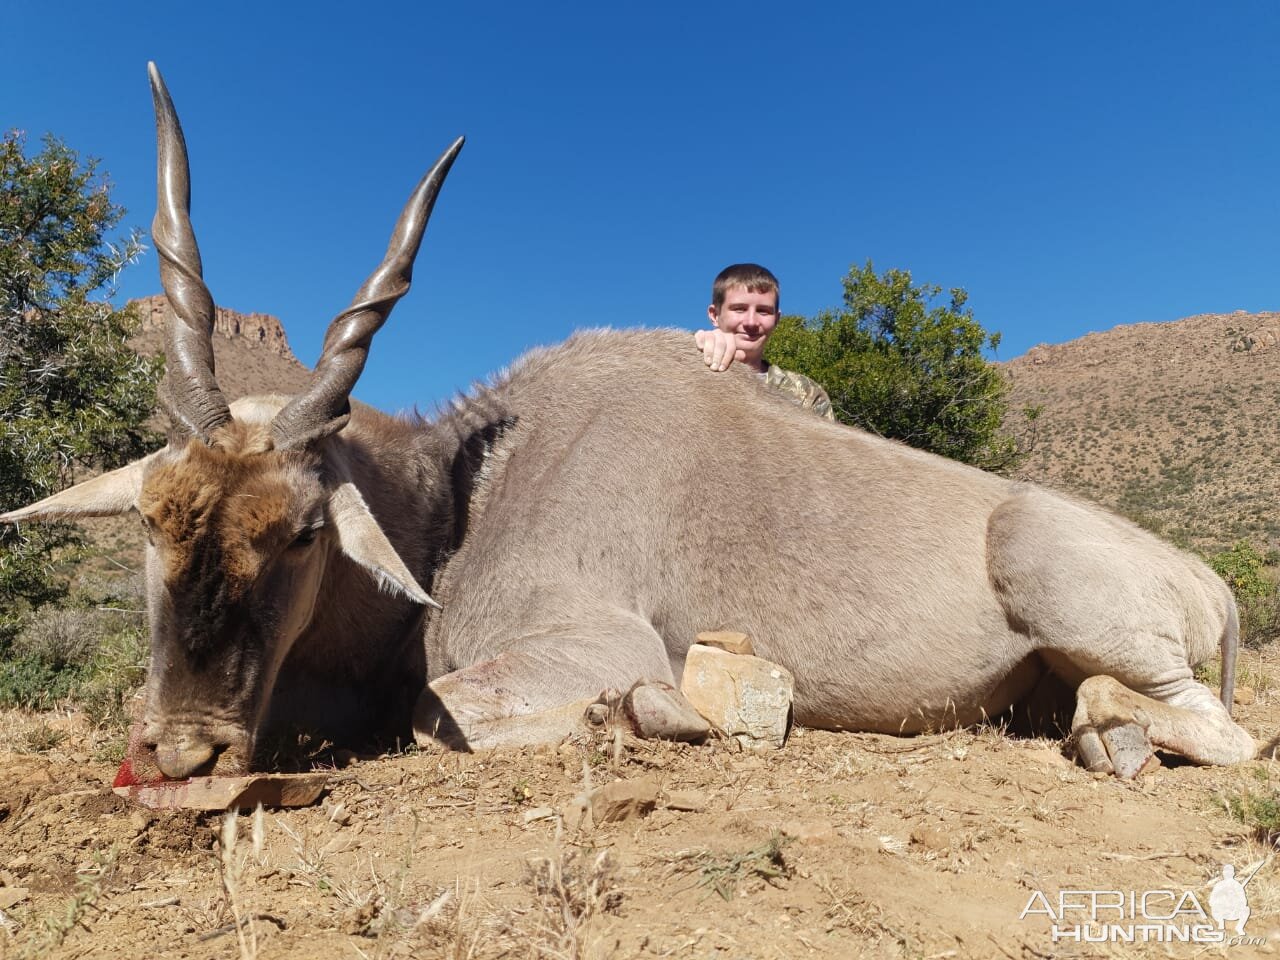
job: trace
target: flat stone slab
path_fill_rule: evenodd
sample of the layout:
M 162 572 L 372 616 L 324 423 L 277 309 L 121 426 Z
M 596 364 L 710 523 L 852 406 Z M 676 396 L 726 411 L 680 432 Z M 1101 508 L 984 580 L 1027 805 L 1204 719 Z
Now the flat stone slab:
M 755 650 L 749 635 L 740 632 L 730 631 L 705 631 L 697 634 L 694 642 L 724 650 L 730 653 L 745 655 L 755 655 Z
M 305 774 L 264 774 L 218 777 L 195 777 L 185 780 L 114 786 L 113 792 L 152 809 L 185 809 L 215 811 L 256 807 L 259 803 L 266 807 L 303 807 L 315 802 L 327 783 L 328 775 L 323 773 Z

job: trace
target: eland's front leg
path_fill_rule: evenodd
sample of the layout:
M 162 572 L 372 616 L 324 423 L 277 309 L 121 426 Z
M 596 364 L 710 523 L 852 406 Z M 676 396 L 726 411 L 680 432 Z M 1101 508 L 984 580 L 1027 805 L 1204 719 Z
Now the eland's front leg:
M 414 716 L 415 739 L 421 746 L 433 743 L 460 750 L 553 743 L 613 719 L 624 723 L 632 733 L 649 738 L 696 740 L 708 734 L 710 728 L 675 689 L 670 660 L 661 638 L 651 625 L 628 613 L 603 618 L 595 627 L 517 638 L 500 654 L 432 680 L 419 699 Z

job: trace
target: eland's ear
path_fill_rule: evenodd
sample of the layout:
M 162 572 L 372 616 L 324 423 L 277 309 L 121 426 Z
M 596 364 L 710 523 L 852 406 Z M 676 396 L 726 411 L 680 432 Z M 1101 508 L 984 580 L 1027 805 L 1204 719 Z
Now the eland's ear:
M 382 587 L 418 603 L 441 608 L 418 583 L 384 533 L 369 509 L 358 489 L 352 482 L 348 481 L 339 484 L 329 498 L 329 518 L 336 531 L 341 550 L 349 558 L 372 573 Z
M 148 463 L 156 454 L 152 454 L 120 468 L 103 474 L 69 488 L 34 504 L 0 515 L 0 522 L 18 522 L 28 520 L 52 520 L 124 514 L 135 508 L 142 485 L 144 472 Z

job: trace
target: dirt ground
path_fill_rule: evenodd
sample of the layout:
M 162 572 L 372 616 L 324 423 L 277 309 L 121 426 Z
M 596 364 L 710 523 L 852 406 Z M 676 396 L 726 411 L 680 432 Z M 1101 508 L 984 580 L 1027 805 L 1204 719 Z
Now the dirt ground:
M 414 752 L 366 760 L 341 756 L 323 800 L 310 808 L 233 817 L 234 838 L 220 815 L 149 812 L 111 793 L 114 765 L 93 760 L 95 735 L 78 716 L 0 716 L 0 957 L 353 958 L 397 957 L 1000 958 L 1271 955 L 1280 945 L 1280 885 L 1267 836 L 1230 813 L 1232 800 L 1274 814 L 1280 771 L 1270 759 L 1218 770 L 1170 764 L 1134 784 L 1089 774 L 1070 762 L 1058 741 L 1016 738 L 995 727 L 904 739 L 798 730 L 783 750 L 767 755 L 742 754 L 726 743 L 685 746 L 607 738 L 538 750 L 471 755 Z M 1242 944 L 1054 942 L 1050 916 L 1062 891 L 1168 891 L 1175 900 L 1189 891 L 1204 908 L 1225 863 L 1246 874 L 1262 864 L 1245 889 L 1252 912 Z M 1280 726 L 1280 650 L 1245 653 L 1242 680 L 1257 696 L 1236 715 L 1260 742 L 1270 742 Z M 598 824 L 582 818 L 579 796 L 619 779 L 660 794 L 653 812 Z M 66 738 L 40 753 L 31 746 L 62 732 Z

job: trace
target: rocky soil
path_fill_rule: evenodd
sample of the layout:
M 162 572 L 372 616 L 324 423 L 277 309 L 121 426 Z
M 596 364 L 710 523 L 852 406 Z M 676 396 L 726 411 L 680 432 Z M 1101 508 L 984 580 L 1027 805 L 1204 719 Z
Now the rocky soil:
M 311 808 L 238 815 L 233 839 L 221 815 L 146 811 L 111 793 L 114 765 L 93 760 L 97 735 L 76 716 L 3 716 L 0 762 L 0 956 L 151 956 L 204 958 L 515 957 L 936 958 L 1271 955 L 1280 944 L 1280 889 L 1267 832 L 1232 815 L 1231 807 L 1274 817 L 1280 771 L 1270 759 L 1217 770 L 1170 764 L 1134 784 L 1085 773 L 1050 739 L 1020 739 L 996 727 L 907 738 L 797 730 L 783 750 L 756 756 L 728 742 L 685 747 L 609 736 L 541 749 L 471 755 L 413 752 L 369 758 L 324 754 L 332 779 L 321 801 Z M 1019 919 L 1038 890 L 1054 905 L 1062 890 L 1191 891 L 1203 905 L 1226 863 L 1245 873 L 1263 864 L 1249 884 L 1248 944 L 1055 944 L 1044 911 Z M 1273 686 L 1280 650 L 1246 653 L 1241 722 L 1265 744 L 1280 730 L 1280 698 Z

